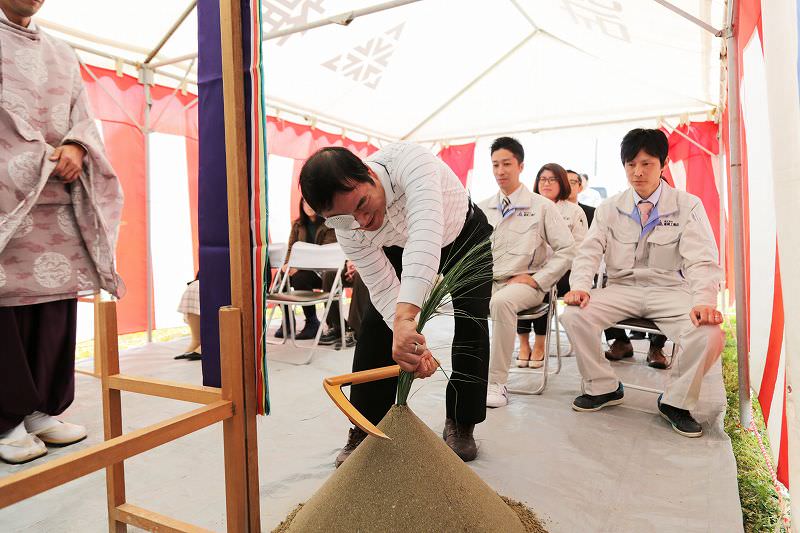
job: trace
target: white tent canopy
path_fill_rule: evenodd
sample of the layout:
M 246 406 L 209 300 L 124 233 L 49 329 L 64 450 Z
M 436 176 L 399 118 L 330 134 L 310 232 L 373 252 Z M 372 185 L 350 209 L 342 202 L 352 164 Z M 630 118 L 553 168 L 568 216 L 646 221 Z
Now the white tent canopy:
M 378 0 L 263 0 L 264 12 L 267 102 L 273 113 L 279 110 L 383 140 L 447 141 L 508 133 L 628 121 L 706 112 L 718 106 L 720 93 L 719 40 L 706 28 L 676 13 L 672 6 L 712 28 L 723 28 L 724 6 L 722 0 L 474 0 L 420 0 L 370 14 L 356 18 L 348 27 L 329 25 L 276 38 L 275 33 L 377 5 Z M 79 11 L 71 3 L 49 0 L 40 11 L 41 24 L 55 34 L 77 45 L 84 62 L 135 73 L 135 64 L 142 64 L 185 12 L 190 12 L 148 65 L 156 68 L 156 82 L 174 85 L 184 78 L 191 84 L 196 81 L 196 11 L 190 1 L 140 0 L 136 2 L 84 0 Z

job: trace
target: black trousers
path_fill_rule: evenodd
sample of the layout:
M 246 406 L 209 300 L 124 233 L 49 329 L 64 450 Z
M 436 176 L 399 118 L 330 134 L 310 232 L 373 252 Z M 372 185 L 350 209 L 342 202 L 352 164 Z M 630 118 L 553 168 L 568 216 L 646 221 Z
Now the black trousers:
M 489 355 L 489 336 L 487 322 L 491 292 L 492 260 L 488 257 L 481 266 L 487 282 L 476 284 L 457 294 L 451 294 L 455 311 L 455 328 L 453 340 L 452 361 L 453 372 L 446 391 L 446 416 L 460 423 L 473 424 L 482 422 L 485 418 Z M 380 314 L 370 302 L 363 314 L 354 356 L 353 371 L 360 371 L 395 364 L 392 358 L 392 331 L 386 324 Z M 355 385 L 351 387 L 351 403 L 373 424 L 379 423 L 396 399 L 397 378 Z M 474 205 L 472 214 L 459 235 L 452 243 L 441 250 L 440 273 L 445 273 L 455 260 L 448 261 L 451 250 L 465 250 L 489 240 L 492 230 L 483 212 Z M 403 247 L 388 247 L 384 252 L 398 274 L 401 278 Z
M 9 307 L 0 307 L 0 433 L 11 429 L 23 421 L 24 417 L 36 411 L 54 416 L 62 413 L 74 400 L 74 369 L 76 334 L 77 298 L 37 304 Z
M 548 325 L 547 320 L 547 315 L 546 315 L 533 320 L 528 319 L 518 320 L 517 327 L 517 334 L 525 334 L 531 332 L 531 324 L 536 335 L 542 336 L 546 335 Z M 571 271 L 567 271 L 557 283 L 557 296 L 560 297 L 566 294 L 570 290 L 569 283 L 569 278 Z M 549 302 L 549 291 L 545 298 L 543 302 Z

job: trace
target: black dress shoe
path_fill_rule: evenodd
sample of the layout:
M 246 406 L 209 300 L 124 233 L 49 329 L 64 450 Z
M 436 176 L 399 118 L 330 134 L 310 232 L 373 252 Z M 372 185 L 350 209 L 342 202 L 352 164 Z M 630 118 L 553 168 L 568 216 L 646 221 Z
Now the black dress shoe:
M 201 353 L 196 352 L 192 352 L 187 354 L 186 359 L 192 361 L 200 360 L 203 358 L 202 357 Z
M 318 323 L 306 324 L 301 331 L 296 334 L 295 339 L 298 340 L 306 340 L 315 338 L 320 324 Z
M 696 438 L 703 435 L 702 427 L 691 415 L 689 411 L 666 404 L 661 403 L 662 393 L 658 398 L 658 408 L 662 417 L 668 421 L 676 432 L 683 436 L 691 438 Z
M 335 463 L 335 467 L 338 468 L 360 444 L 367 436 L 366 432 L 357 427 L 354 427 L 349 430 L 347 443 L 342 449 L 336 458 Z
M 630 336 L 629 334 L 630 339 L 637 340 L 641 340 L 645 339 L 647 334 L 645 332 L 635 331 L 631 331 Z
M 447 418 L 443 432 L 443 438 L 448 446 L 465 462 L 473 461 L 477 456 L 477 447 L 473 435 L 475 424 L 460 424 L 451 419 Z
M 624 388 L 621 381 L 616 391 L 609 393 L 598 395 L 594 395 L 584 394 L 575 398 L 572 404 L 572 409 L 579 412 L 590 411 L 597 411 L 605 407 L 621 404 L 624 396 Z
M 628 358 L 633 357 L 634 353 L 633 346 L 630 341 L 616 340 L 611 345 L 609 350 L 605 351 L 605 357 L 609 360 L 614 361 L 618 361 L 624 358 Z
M 284 338 L 283 327 L 282 325 L 281 325 L 274 334 L 275 338 Z

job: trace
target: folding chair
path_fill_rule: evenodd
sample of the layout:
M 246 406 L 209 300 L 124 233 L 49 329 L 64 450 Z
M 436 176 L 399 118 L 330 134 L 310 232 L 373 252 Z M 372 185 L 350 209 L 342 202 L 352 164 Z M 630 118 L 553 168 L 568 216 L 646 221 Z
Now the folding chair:
M 282 344 L 288 339 L 294 347 L 299 347 L 295 338 L 295 325 L 293 320 L 288 320 L 287 315 L 294 312 L 294 306 L 314 305 L 324 303 L 324 308 L 321 324 L 324 324 L 333 301 L 343 302 L 341 276 L 345 263 L 345 255 L 337 242 L 325 245 L 316 245 L 303 242 L 296 242 L 292 248 L 288 263 L 287 274 L 289 269 L 312 270 L 320 272 L 329 271 L 334 271 L 335 275 L 332 287 L 329 291 L 292 290 L 290 284 L 290 276 L 284 274 L 276 290 L 268 295 L 265 303 L 284 306 L 289 311 L 283 313 L 284 337 Z M 323 329 L 321 325 L 314 339 L 307 358 L 302 364 L 309 364 L 317 347 Z M 342 346 L 346 345 L 344 338 L 345 332 L 344 313 L 340 311 L 340 327 Z M 269 328 L 275 308 L 274 306 L 269 315 L 265 329 Z
M 627 318 L 613 325 L 612 327 L 623 329 L 627 329 L 652 334 L 657 334 L 664 335 L 658 327 L 653 321 L 641 318 Z M 624 387 L 651 393 L 660 394 L 664 392 L 661 390 L 623 382 Z M 667 366 L 667 370 L 671 367 L 676 351 L 676 345 L 673 341 L 672 351 Z
M 273 294 L 279 285 L 282 274 L 281 268 L 285 260 L 287 249 L 287 243 L 269 243 L 268 248 L 268 255 L 270 266 L 276 270 L 276 274 L 273 278 L 268 292 Z
M 558 305 L 557 290 L 554 285 L 549 292 L 549 302 L 543 303 L 536 307 L 524 310 L 518 313 L 517 318 L 533 320 L 546 315 L 548 326 L 546 332 L 544 361 L 541 371 L 535 369 L 513 368 L 509 369 L 509 373 L 520 374 L 542 373 L 542 383 L 535 390 L 525 389 L 514 389 L 508 388 L 508 391 L 515 394 L 530 395 L 541 394 L 546 387 L 549 375 L 559 373 L 562 365 L 561 357 L 560 334 L 560 327 L 558 319 Z M 556 369 L 553 371 L 549 371 L 551 328 L 552 321 L 555 317 L 556 349 Z

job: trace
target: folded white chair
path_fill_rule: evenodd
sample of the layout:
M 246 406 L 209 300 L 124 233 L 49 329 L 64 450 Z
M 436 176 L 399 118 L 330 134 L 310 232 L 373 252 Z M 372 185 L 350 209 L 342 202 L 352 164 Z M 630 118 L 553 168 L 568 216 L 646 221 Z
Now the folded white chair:
M 321 324 L 324 324 L 333 301 L 342 301 L 342 289 L 341 276 L 345 263 L 346 258 L 340 246 L 336 243 L 318 245 L 301 242 L 296 242 L 293 246 L 289 257 L 287 271 L 293 268 L 300 270 L 311 270 L 319 272 L 332 271 L 336 273 L 330 291 L 291 290 L 289 275 L 283 275 L 278 287 L 268 295 L 265 303 L 274 305 L 269 315 L 265 328 L 265 336 L 268 329 L 276 306 L 281 305 L 288 309 L 283 318 L 284 328 L 284 342 L 288 339 L 294 347 L 298 347 L 295 337 L 295 322 L 287 319 L 285 315 L 293 313 L 295 306 L 315 305 L 321 303 L 325 304 Z M 300 364 L 309 364 L 317 348 L 323 327 L 320 325 L 306 360 Z M 344 314 L 340 309 L 340 329 L 342 346 L 345 345 L 344 337 L 345 333 Z

